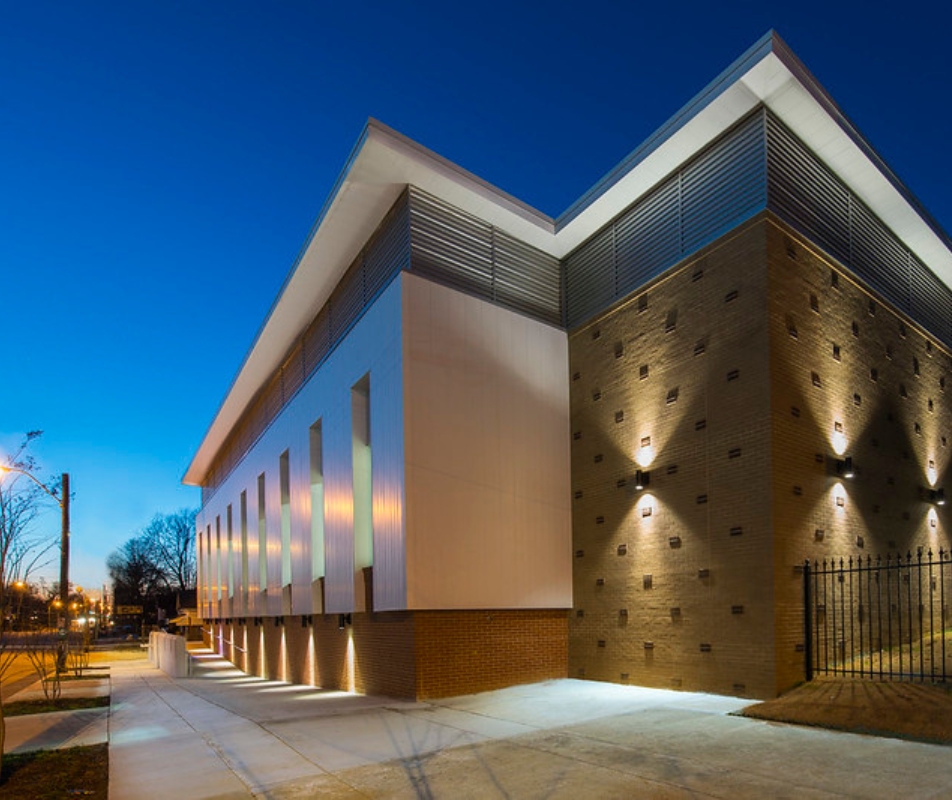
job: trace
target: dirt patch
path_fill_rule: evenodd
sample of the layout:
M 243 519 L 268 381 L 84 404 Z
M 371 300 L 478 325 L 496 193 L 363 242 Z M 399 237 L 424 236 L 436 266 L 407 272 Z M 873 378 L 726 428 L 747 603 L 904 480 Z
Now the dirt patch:
M 106 800 L 108 793 L 108 744 L 60 750 L 42 751 L 4 756 L 0 778 L 0 796 L 46 800 L 79 796 L 102 800 Z
M 777 698 L 745 708 L 739 713 L 750 718 L 815 726 L 845 731 L 952 745 L 952 688 L 938 685 L 822 677 L 801 686 Z

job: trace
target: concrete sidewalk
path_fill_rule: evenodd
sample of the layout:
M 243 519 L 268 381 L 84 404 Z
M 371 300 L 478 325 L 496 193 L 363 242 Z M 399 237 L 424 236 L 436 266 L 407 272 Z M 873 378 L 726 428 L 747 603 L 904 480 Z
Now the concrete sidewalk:
M 145 661 L 115 661 L 111 668 L 112 708 L 8 718 L 7 752 L 110 741 L 110 800 L 262 798 L 540 798 L 616 797 L 831 798 L 952 797 L 952 748 L 770 723 L 730 715 L 749 702 L 740 699 L 570 680 L 555 681 L 428 703 L 413 703 L 320 690 L 250 677 L 208 652 L 195 655 L 195 676 L 174 681 Z M 92 691 L 106 691 L 105 681 Z
M 115 800 L 154 798 L 342 798 L 375 797 L 411 798 L 746 797 L 952 797 L 952 752 L 945 747 L 773 724 L 729 715 L 748 703 L 740 699 L 564 680 L 427 703 L 411 703 L 318 690 L 252 678 L 207 654 L 193 678 L 172 680 L 143 662 L 116 663 L 112 671 L 113 701 L 110 725 L 110 797 Z

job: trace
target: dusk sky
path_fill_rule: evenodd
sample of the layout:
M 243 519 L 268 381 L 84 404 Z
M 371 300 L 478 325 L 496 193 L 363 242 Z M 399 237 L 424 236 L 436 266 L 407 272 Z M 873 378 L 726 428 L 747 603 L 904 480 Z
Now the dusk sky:
M 372 116 L 551 216 L 558 215 L 772 27 L 777 30 L 901 179 L 947 231 L 952 225 L 952 75 L 947 12 L 938 2 L 921 3 L 605 2 L 294 2 L 63 2 L 3 0 L 0 33 L 0 305 L 3 356 L 0 374 L 0 452 L 9 452 L 29 429 L 46 431 L 34 450 L 45 480 L 68 470 L 73 485 L 72 580 L 92 588 L 107 581 L 105 558 L 159 513 L 200 505 L 199 491 L 179 483 L 367 118 Z M 38 520 L 41 529 L 59 530 L 54 506 Z

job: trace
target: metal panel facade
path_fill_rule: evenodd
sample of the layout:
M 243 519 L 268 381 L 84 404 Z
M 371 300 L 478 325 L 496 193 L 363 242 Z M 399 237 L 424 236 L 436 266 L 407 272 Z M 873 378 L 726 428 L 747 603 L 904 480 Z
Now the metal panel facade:
M 389 285 L 315 374 L 306 382 L 202 510 L 197 524 L 214 528 L 216 517 L 224 517 L 228 505 L 238 509 L 241 491 L 247 492 L 251 531 L 248 539 L 249 607 L 236 603 L 230 614 L 236 617 L 312 613 L 312 577 L 309 442 L 311 425 L 322 420 L 325 534 L 325 612 L 346 613 L 355 609 L 355 593 L 352 491 L 351 386 L 368 372 L 372 380 L 371 407 L 375 609 L 403 608 L 406 594 L 403 507 L 403 412 L 400 280 Z M 287 449 L 289 456 L 291 518 L 291 606 L 282 605 L 280 455 Z M 267 534 L 267 602 L 263 604 L 256 578 L 260 571 L 257 551 L 258 475 L 264 475 Z M 210 616 L 228 616 L 224 607 L 211 602 Z

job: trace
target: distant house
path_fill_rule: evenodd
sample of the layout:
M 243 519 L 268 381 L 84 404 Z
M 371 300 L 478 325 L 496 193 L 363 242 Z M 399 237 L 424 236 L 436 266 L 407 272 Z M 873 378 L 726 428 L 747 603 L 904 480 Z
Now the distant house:
M 803 559 L 949 546 L 947 510 L 928 501 L 943 487 L 949 461 L 952 318 L 952 244 L 781 40 L 769 33 L 558 219 L 550 218 L 377 122 L 369 122 L 188 469 L 184 482 L 202 487 L 203 507 L 198 517 L 199 611 L 217 648 L 246 671 L 291 681 L 411 697 L 436 697 L 564 676 L 771 697 L 804 677 Z M 849 482 L 839 465 L 856 462 L 863 474 Z

